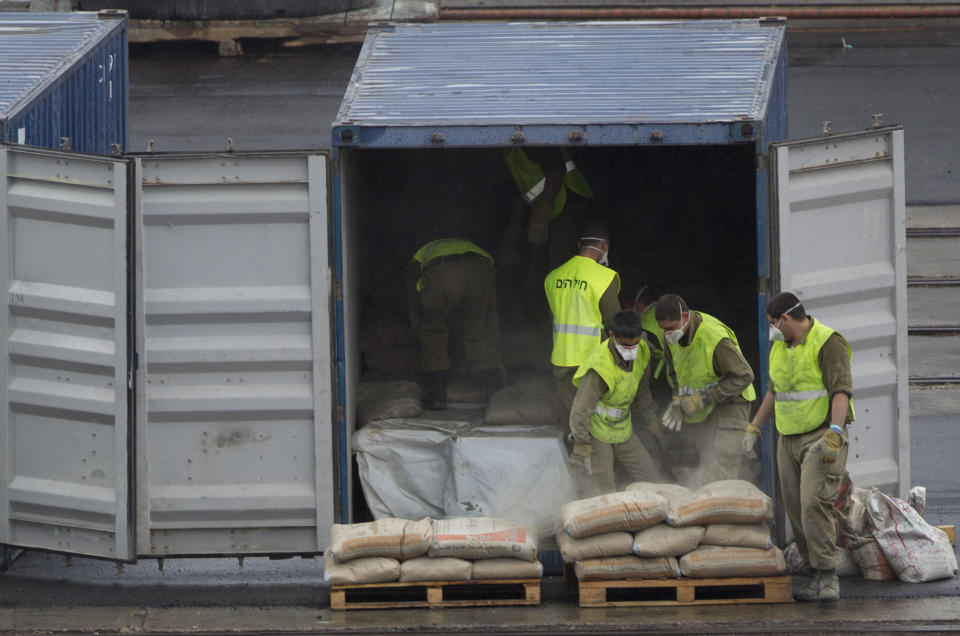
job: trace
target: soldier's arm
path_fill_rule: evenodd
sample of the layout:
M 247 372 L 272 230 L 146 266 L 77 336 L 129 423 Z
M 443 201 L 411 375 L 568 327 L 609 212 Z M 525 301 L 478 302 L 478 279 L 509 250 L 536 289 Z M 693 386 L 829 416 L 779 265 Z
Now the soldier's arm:
M 574 441 L 578 443 L 589 443 L 591 438 L 589 431 L 590 419 L 600 399 L 607 390 L 606 384 L 594 370 L 589 370 L 581 379 L 571 408 L 569 424 Z
M 720 341 L 715 349 L 713 363 L 714 371 L 720 378 L 717 384 L 707 389 L 707 395 L 713 404 L 728 402 L 743 392 L 754 381 L 754 374 L 751 367 L 735 344 L 729 338 L 725 338 Z

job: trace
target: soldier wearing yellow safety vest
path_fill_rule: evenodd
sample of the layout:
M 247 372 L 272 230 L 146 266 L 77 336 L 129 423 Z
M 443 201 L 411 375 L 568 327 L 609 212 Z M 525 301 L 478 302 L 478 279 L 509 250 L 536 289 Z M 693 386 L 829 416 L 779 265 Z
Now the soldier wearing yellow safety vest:
M 620 281 L 617 273 L 606 266 L 609 243 L 609 233 L 603 224 L 591 224 L 578 242 L 579 253 L 549 273 L 544 280 L 544 287 L 553 322 L 553 343 L 551 359 L 557 384 L 557 393 L 565 418 L 569 413 L 575 391 L 572 382 L 575 372 L 590 351 L 601 341 L 605 328 L 609 328 L 613 317 L 620 309 L 619 298 Z
M 654 315 L 658 324 L 664 331 L 665 353 L 668 372 L 672 377 L 670 385 L 677 388 L 671 405 L 663 413 L 662 423 L 665 428 L 679 434 L 681 442 L 695 447 L 699 458 L 699 469 L 686 481 L 693 486 L 699 486 L 712 481 L 741 478 L 742 437 L 749 420 L 750 404 L 756 398 L 753 386 L 754 373 L 739 348 L 736 336 L 731 329 L 715 318 L 703 312 L 691 311 L 683 299 L 675 294 L 665 294 L 658 299 Z
M 573 383 L 577 388 L 569 420 L 573 447 L 569 460 L 569 467 L 583 498 L 615 491 L 614 468 L 615 461 L 623 466 L 634 481 L 663 482 L 662 478 L 647 450 L 634 434 L 631 412 L 646 423 L 657 421 L 656 407 L 649 390 L 650 352 L 642 337 L 641 319 L 631 311 L 621 311 L 614 316 L 608 339 L 594 346 L 575 373 Z
M 632 311 L 641 317 L 646 342 L 651 350 L 653 373 L 654 380 L 661 376 L 665 364 L 664 355 L 664 347 L 663 330 L 656 321 L 655 312 L 657 298 L 649 284 L 639 285 L 633 295 Z
M 796 295 L 784 291 L 771 299 L 766 310 L 773 342 L 770 353 L 768 390 L 743 439 L 743 452 L 752 453 L 765 422 L 774 415 L 778 433 L 777 464 L 784 503 L 800 554 L 811 569 L 809 581 L 794 594 L 798 599 L 806 601 L 831 601 L 839 599 L 839 582 L 836 571 L 841 561 L 836 534 L 834 507 L 845 472 L 849 443 L 847 427 L 854 418 L 852 402 L 851 348 L 843 336 L 807 314 Z
M 489 254 L 467 239 L 447 238 L 429 241 L 415 253 L 407 271 L 410 317 L 419 338 L 421 370 L 423 374 L 423 406 L 427 409 L 442 409 L 446 407 L 446 376 L 452 365 L 448 349 L 449 321 L 455 317 L 462 322 L 463 342 L 466 357 L 472 368 L 483 380 L 489 395 L 501 385 L 500 336 L 493 259 Z

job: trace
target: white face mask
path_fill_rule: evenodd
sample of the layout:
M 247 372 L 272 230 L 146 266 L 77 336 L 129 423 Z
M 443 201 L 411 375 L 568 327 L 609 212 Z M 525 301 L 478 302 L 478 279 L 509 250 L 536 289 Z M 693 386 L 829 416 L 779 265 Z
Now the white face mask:
M 583 247 L 586 249 L 591 249 L 602 253 L 598 261 L 599 264 L 606 266 L 609 264 L 608 254 L 609 248 L 606 250 L 602 250 L 598 247 L 590 245 Z M 589 240 L 594 241 L 602 241 L 607 240 L 596 237 L 581 237 L 579 241 L 585 241 Z
M 609 260 L 608 258 L 609 250 L 605 250 L 602 254 L 598 262 L 600 264 L 604 266 L 605 266 L 609 265 Z
M 664 339 L 666 343 L 673 345 L 677 345 L 684 335 L 684 329 L 689 323 L 689 318 L 686 324 L 682 323 L 680 327 L 669 331 L 664 331 Z M 682 322 L 682 305 L 680 308 L 680 316 Z
M 636 360 L 638 348 L 638 345 L 628 348 L 623 346 L 616 342 L 614 342 L 615 348 L 625 361 L 631 361 Z
M 769 339 L 773 341 L 784 341 L 787 339 L 779 328 L 783 318 L 781 314 L 781 318 L 778 320 L 776 325 L 771 325 L 769 331 Z M 799 302 L 783 313 L 786 314 L 801 306 Z

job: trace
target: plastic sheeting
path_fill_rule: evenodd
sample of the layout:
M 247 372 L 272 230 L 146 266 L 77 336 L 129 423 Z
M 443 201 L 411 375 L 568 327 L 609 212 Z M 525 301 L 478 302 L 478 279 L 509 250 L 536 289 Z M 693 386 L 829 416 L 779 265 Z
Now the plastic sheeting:
M 374 422 L 354 433 L 353 446 L 357 454 L 361 484 L 373 518 L 398 517 L 407 519 L 461 517 L 491 517 L 509 519 L 537 528 L 540 537 L 552 537 L 558 512 L 563 504 L 576 498 L 574 486 L 566 466 L 567 456 L 560 429 L 552 426 L 489 426 L 482 423 L 482 412 L 453 413 L 448 411 L 426 415 L 416 419 L 393 419 Z

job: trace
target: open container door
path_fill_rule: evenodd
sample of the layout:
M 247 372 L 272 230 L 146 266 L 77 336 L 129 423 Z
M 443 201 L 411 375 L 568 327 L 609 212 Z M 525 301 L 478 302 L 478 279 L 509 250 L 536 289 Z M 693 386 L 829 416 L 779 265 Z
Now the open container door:
M 137 232 L 137 321 L 144 326 L 136 340 L 141 366 L 137 395 L 137 554 L 147 556 L 200 556 L 316 553 L 326 548 L 334 515 L 334 482 L 328 222 L 327 155 L 315 151 L 138 155 L 134 161 Z
M 4 412 L 0 424 L 0 544 L 129 561 L 134 556 L 129 507 L 130 452 L 129 388 L 132 378 L 128 363 L 128 311 L 127 162 L 104 157 L 4 146 L 0 147 L 0 229 L 3 257 L 0 261 L 0 278 L 7 294 L 0 324 L 2 359 L 0 366 L 0 400 Z
M 876 486 L 896 496 L 906 497 L 910 487 L 904 174 L 903 130 L 898 126 L 771 145 L 774 192 L 774 267 L 779 263 L 778 290 L 795 292 L 810 314 L 841 333 L 852 346 L 855 420 L 850 429 L 851 446 L 846 466 L 856 487 Z

